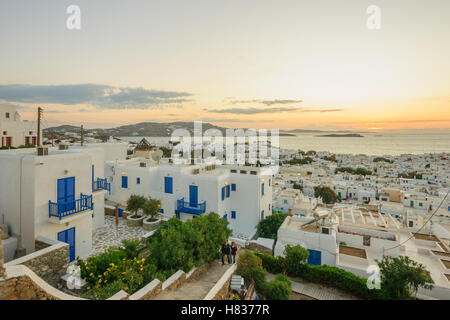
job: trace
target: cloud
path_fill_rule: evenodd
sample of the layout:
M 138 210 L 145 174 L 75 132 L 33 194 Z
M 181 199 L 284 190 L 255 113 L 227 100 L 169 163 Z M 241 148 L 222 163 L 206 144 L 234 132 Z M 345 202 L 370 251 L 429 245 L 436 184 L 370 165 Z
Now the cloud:
M 200 120 L 204 122 L 221 123 L 238 123 L 242 122 L 246 123 L 251 122 L 269 122 L 273 120 L 258 120 L 252 119 L 248 120 L 242 119 L 233 119 L 225 118 L 221 119 L 205 118 Z
M 15 84 L 13 85 L 0 85 L 0 99 L 11 102 L 45 104 L 60 104 L 65 105 L 88 104 L 103 109 L 138 109 L 161 108 L 168 104 L 177 104 L 189 101 L 190 93 L 173 91 L 151 90 L 140 88 L 119 88 L 106 85 L 92 84 L 62 85 L 33 85 Z
M 345 110 L 343 109 L 320 109 L 314 110 L 316 109 L 312 109 L 308 110 L 303 110 L 300 112 L 317 112 L 321 113 L 336 112 L 340 112 Z
M 296 107 L 283 107 L 261 108 L 257 108 L 251 107 L 253 108 L 236 108 L 218 109 L 204 110 L 208 112 L 215 113 L 245 114 L 249 115 L 253 114 L 274 113 L 285 112 L 316 112 L 320 113 L 333 112 L 339 112 L 345 109 L 307 109 Z
M 303 101 L 301 100 L 283 99 L 265 100 L 263 100 L 259 99 L 256 99 L 252 100 L 231 100 L 230 103 L 235 104 L 255 103 L 263 104 L 267 106 L 275 105 L 280 104 L 295 104 L 300 103 Z
M 302 108 L 288 107 L 264 108 L 264 109 L 259 108 L 255 108 L 251 107 L 253 108 L 237 108 L 219 109 L 215 109 L 207 110 L 207 112 L 214 113 L 220 113 L 241 114 L 248 114 L 248 115 L 252 114 L 271 113 L 275 113 L 293 111 L 298 111 Z

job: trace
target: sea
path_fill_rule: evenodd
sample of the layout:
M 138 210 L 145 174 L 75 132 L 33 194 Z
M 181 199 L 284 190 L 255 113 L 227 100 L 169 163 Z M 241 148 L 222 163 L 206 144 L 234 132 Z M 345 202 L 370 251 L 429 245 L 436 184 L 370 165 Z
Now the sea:
M 296 133 L 295 136 L 279 136 L 280 149 L 301 150 L 306 151 L 313 150 L 317 152 L 324 151 L 340 154 L 392 155 L 409 154 L 438 153 L 450 153 L 450 131 L 434 132 L 425 132 L 417 131 L 413 133 L 384 132 L 382 133 L 360 133 L 361 137 L 321 137 L 321 135 L 330 133 L 318 132 Z M 145 137 L 152 144 L 161 145 L 167 144 L 170 140 L 170 137 Z M 130 142 L 139 142 L 144 136 L 134 136 L 132 137 L 119 137 L 120 139 Z

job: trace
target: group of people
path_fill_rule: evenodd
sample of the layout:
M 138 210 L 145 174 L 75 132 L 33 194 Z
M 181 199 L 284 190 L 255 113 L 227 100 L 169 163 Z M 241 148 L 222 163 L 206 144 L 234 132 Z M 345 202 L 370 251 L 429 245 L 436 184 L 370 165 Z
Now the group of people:
M 222 256 L 221 257 L 222 261 L 222 265 L 226 264 L 225 263 L 224 258 L 226 254 L 227 258 L 228 264 L 235 263 L 236 263 L 236 256 L 238 248 L 234 241 L 230 244 L 229 245 L 228 241 L 225 241 L 222 246 L 221 252 Z

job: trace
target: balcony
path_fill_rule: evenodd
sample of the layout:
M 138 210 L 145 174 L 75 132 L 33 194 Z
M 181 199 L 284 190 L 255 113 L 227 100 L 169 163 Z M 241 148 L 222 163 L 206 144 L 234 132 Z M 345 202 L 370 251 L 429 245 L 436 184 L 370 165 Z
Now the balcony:
M 177 200 L 177 211 L 191 214 L 198 215 L 205 213 L 206 207 L 206 201 L 199 203 L 195 206 L 191 206 L 189 202 L 185 201 L 184 202 L 184 198 Z
M 95 181 L 93 181 L 92 187 L 92 191 L 95 192 L 96 192 L 100 190 L 105 190 L 109 192 L 110 194 L 111 190 L 111 184 L 107 182 L 107 181 L 106 177 L 105 179 L 97 178 L 97 180 Z
M 88 195 L 80 194 L 80 198 L 71 201 L 63 202 L 56 202 L 49 201 L 49 214 L 50 218 L 55 217 L 60 220 L 63 218 L 85 211 L 92 210 L 93 206 L 92 195 Z

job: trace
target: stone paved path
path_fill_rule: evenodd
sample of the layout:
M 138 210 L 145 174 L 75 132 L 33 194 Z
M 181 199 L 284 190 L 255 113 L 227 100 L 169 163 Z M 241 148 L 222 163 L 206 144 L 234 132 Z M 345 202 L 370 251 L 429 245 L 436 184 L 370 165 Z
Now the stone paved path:
M 115 217 L 105 215 L 105 226 L 98 229 L 94 232 L 92 242 L 92 251 L 91 256 L 102 252 L 106 249 L 111 246 L 120 246 L 123 239 L 140 238 L 149 231 L 145 231 L 142 227 L 128 227 L 124 219 L 123 218 L 119 218 L 118 236 L 117 237 L 115 222 Z
M 196 279 L 191 282 L 185 282 L 179 287 L 175 290 L 163 292 L 152 299 L 156 300 L 202 300 L 214 286 L 221 277 L 231 265 L 225 264 L 224 266 L 217 260 L 212 263 L 212 266 L 208 269 L 209 270 Z
M 351 295 L 344 293 L 339 290 L 332 288 L 323 286 L 319 284 L 311 283 L 298 278 L 294 278 L 290 277 L 292 284 L 292 291 L 300 294 L 320 300 L 356 300 L 357 298 Z M 267 279 L 270 280 L 274 279 L 276 275 L 269 273 Z

